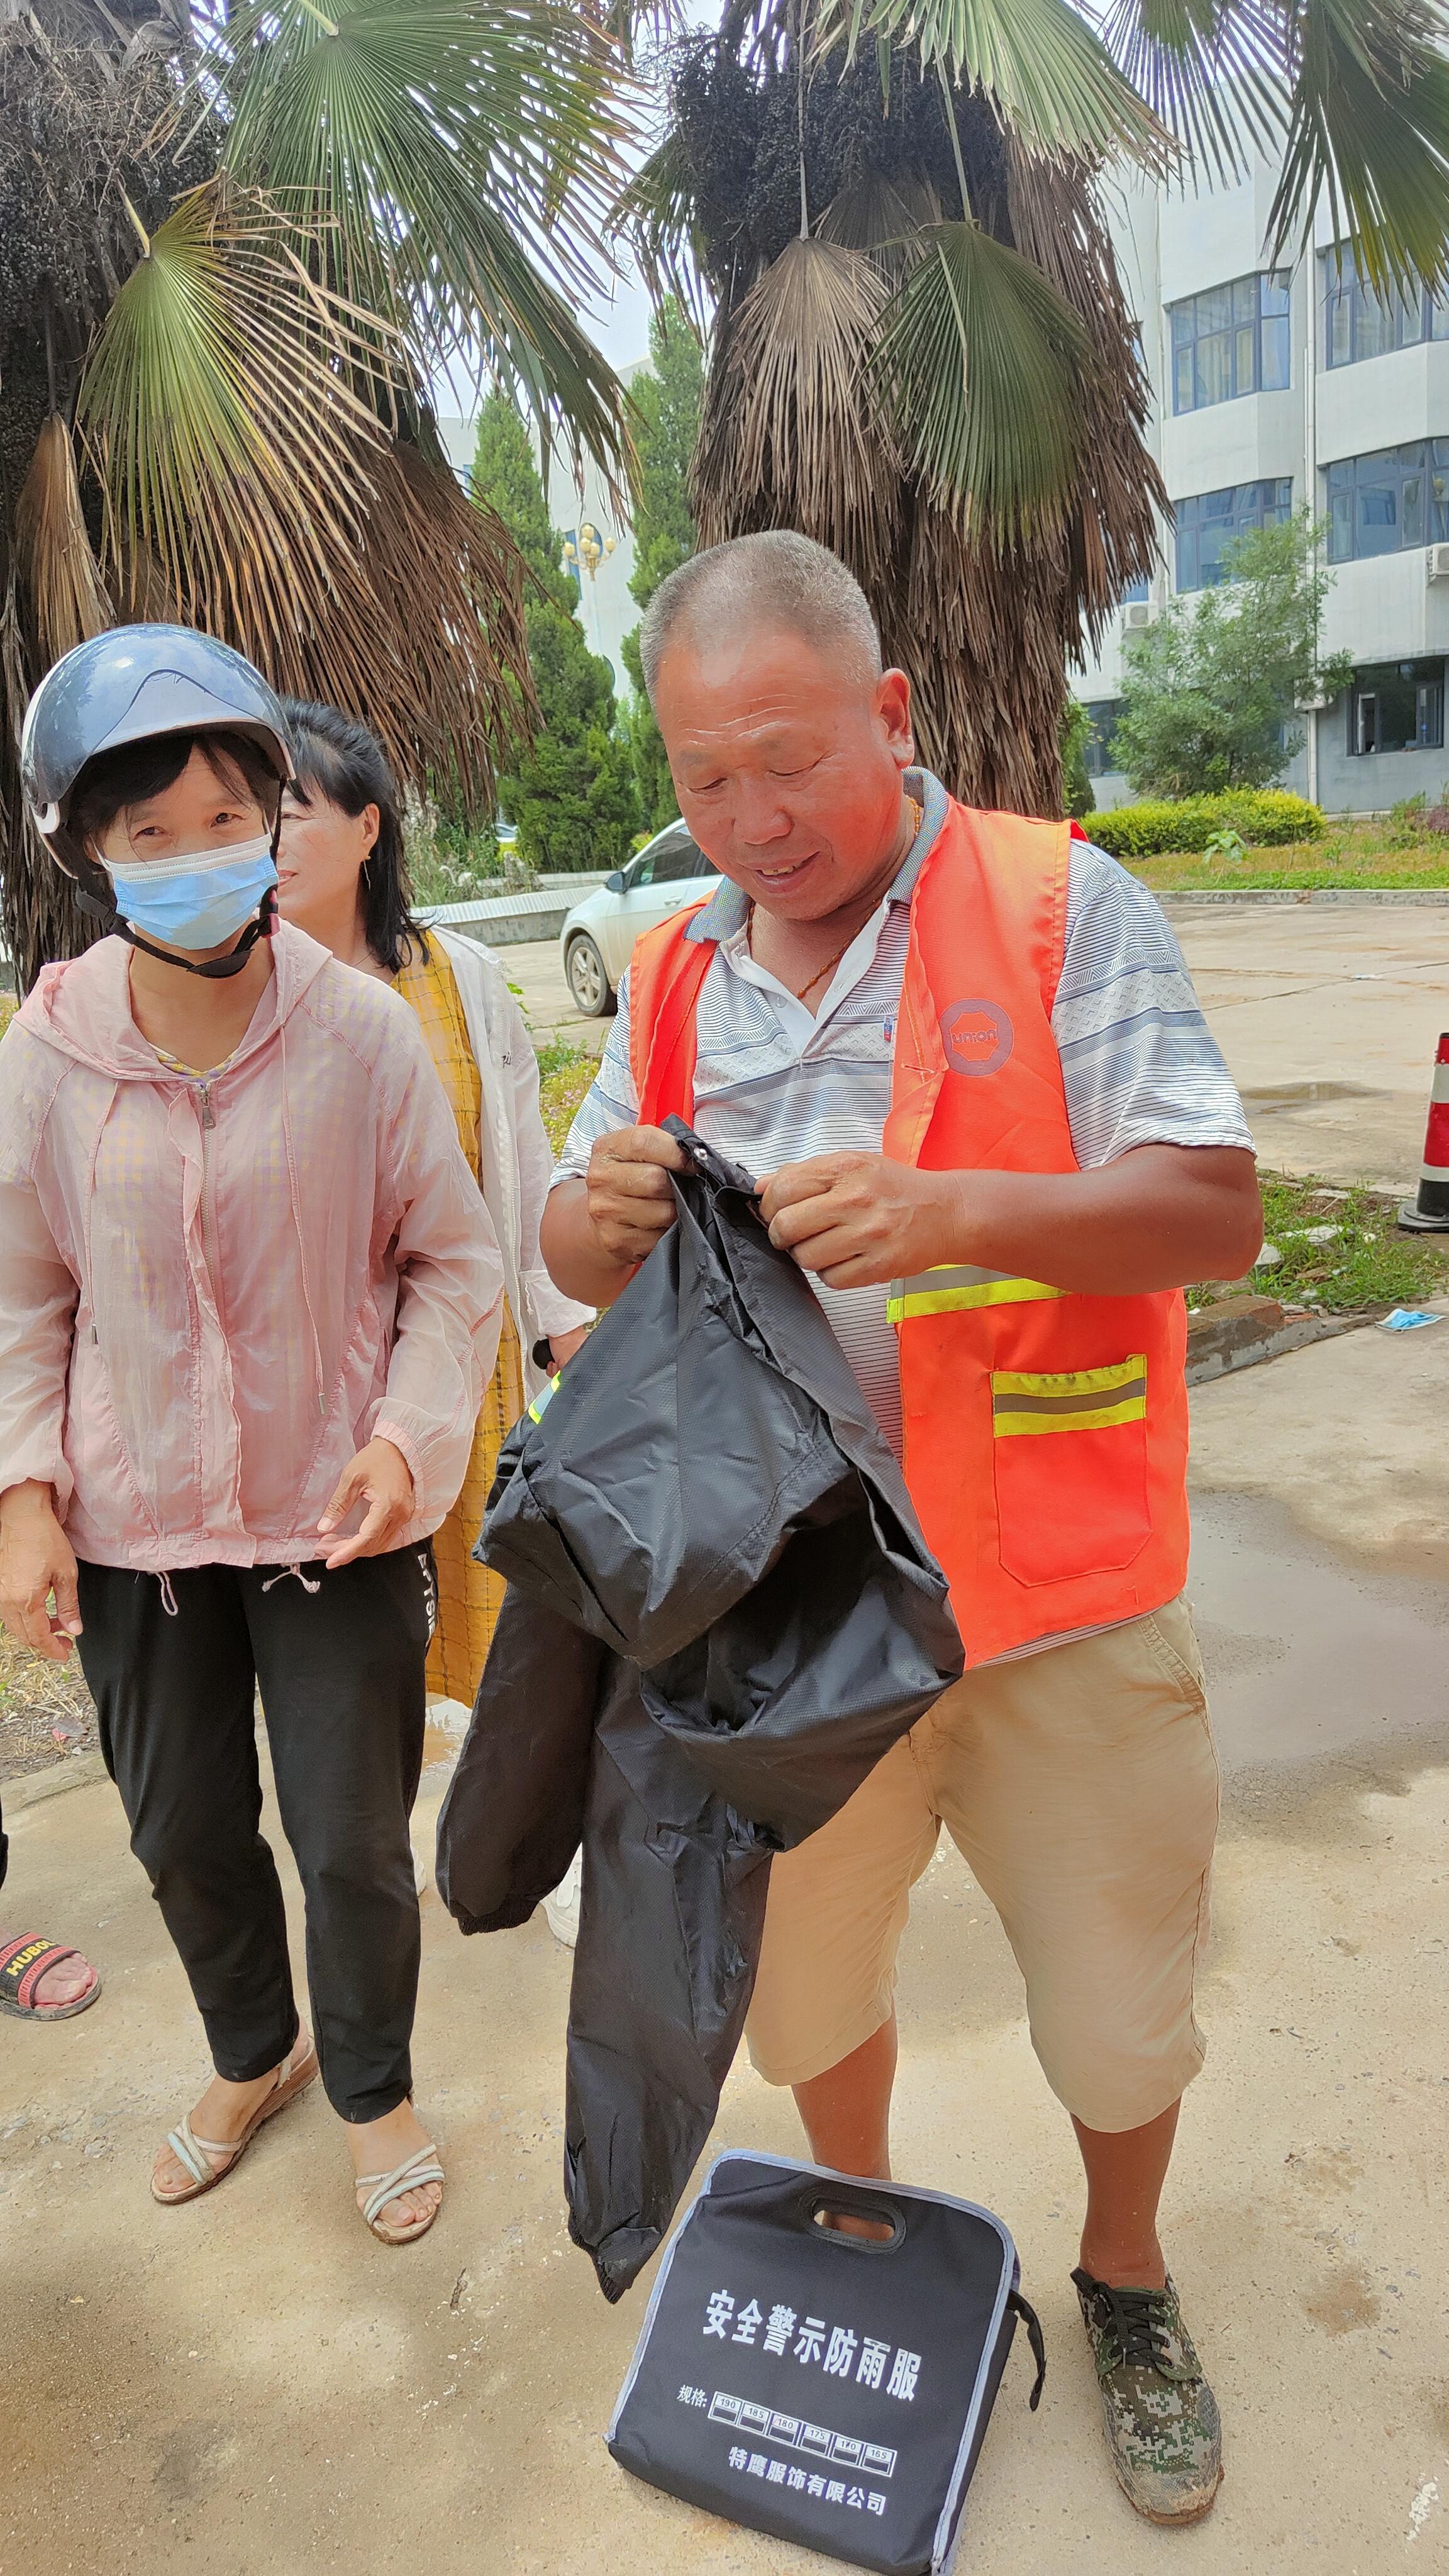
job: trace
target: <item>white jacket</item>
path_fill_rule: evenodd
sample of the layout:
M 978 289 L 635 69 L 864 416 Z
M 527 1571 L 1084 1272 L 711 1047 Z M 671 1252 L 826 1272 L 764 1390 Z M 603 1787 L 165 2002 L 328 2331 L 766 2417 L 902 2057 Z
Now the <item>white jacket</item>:
M 530 1354 L 535 1341 L 592 1322 L 595 1310 L 568 1299 L 554 1286 L 540 1256 L 539 1231 L 554 1162 L 540 1116 L 538 1065 L 523 1016 L 508 985 L 503 961 L 483 944 L 452 931 L 428 928 L 427 938 L 438 945 L 453 971 L 473 1051 L 483 1079 L 480 1133 L 482 1191 L 501 1251 L 509 1306 L 524 1347 L 526 1385 L 531 1396 L 542 1381 Z

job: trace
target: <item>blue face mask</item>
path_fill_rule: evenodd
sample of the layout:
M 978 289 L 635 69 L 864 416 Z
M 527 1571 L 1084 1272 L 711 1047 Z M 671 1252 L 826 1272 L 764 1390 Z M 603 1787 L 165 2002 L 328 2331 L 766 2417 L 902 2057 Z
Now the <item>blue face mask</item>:
M 258 911 L 262 898 L 278 881 L 269 834 L 213 852 L 191 854 L 124 867 L 107 862 L 114 889 L 116 913 L 140 933 L 165 945 L 192 952 L 221 947 Z

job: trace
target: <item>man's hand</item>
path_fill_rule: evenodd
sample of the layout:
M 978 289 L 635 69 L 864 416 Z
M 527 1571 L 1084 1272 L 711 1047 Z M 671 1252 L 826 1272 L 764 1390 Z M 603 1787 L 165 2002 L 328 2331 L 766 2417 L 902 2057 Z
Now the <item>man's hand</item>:
M 415 1501 L 412 1475 L 400 1451 L 387 1439 L 379 1436 L 353 1456 L 317 1526 L 324 1539 L 362 1499 L 369 1507 L 355 1536 L 339 1542 L 324 1558 L 329 1571 L 359 1558 L 384 1553 L 396 1545 L 414 1513 Z
M 973 1266 L 1078 1293 L 1113 1296 L 1153 1293 L 1208 1279 L 1235 1279 L 1248 1272 L 1262 1241 L 1262 1215 L 1253 1156 L 1239 1147 L 1143 1145 L 1098 1168 L 1052 1173 L 917 1170 L 873 1154 L 837 1153 L 780 1169 L 762 1190 L 761 1208 L 773 1241 L 835 1290 L 875 1285 L 942 1265 Z
M 53 1494 L 48 1484 L 30 1482 L 10 1488 L 0 1499 L 0 1617 L 11 1634 L 44 1659 L 61 1662 L 71 1654 L 71 1640 L 82 1632 L 78 1608 L 76 1559 L 54 1510 Z M 53 1593 L 54 1611 L 47 1607 Z
M 945 1239 L 951 1205 L 960 1188 L 960 1176 L 918 1170 L 877 1155 L 841 1151 L 780 1168 L 762 1189 L 761 1211 L 773 1242 L 834 1290 L 863 1287 L 914 1274 L 952 1257 Z
M 676 1209 L 668 1173 L 687 1169 L 687 1158 L 677 1140 L 658 1127 L 637 1127 L 606 1134 L 593 1145 L 586 1183 L 588 1219 L 601 1254 L 611 1265 L 637 1267 L 675 1221 Z

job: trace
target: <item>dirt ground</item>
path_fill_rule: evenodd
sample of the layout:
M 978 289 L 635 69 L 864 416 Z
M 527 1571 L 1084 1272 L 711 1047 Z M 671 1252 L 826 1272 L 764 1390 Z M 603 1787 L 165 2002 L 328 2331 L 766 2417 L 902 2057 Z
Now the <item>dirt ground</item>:
M 74 1755 L 97 1751 L 96 1713 L 74 1654 L 62 1665 L 47 1664 L 0 1629 L 0 1783 L 34 1774 Z

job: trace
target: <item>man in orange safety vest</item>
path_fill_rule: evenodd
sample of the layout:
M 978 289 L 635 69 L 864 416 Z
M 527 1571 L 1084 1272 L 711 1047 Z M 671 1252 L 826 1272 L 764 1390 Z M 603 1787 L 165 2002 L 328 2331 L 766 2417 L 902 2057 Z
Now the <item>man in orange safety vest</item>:
M 792 2086 L 817 2162 L 849 2174 L 888 2176 L 896 1955 L 910 1896 L 945 1824 L 1004 1924 L 1025 1979 L 1033 2046 L 1077 2133 L 1088 2184 L 1076 2284 L 1098 2371 L 1111 2461 L 1130 2500 L 1152 2520 L 1186 2523 L 1209 2510 L 1221 2475 L 1219 2419 L 1165 2264 L 1155 2224 L 1183 2092 L 1204 2058 L 1192 2005 L 1217 1817 L 1217 1771 L 1188 1608 L 1184 1283 L 1245 1272 L 1262 1233 L 1251 1137 L 1165 921 L 1149 894 L 1066 824 L 965 809 L 916 760 L 906 676 L 883 667 L 868 603 L 843 564 L 807 538 L 773 532 L 690 558 L 654 595 L 640 641 L 685 823 L 724 881 L 713 899 L 639 941 L 595 1085 L 580 1110 L 543 1219 L 543 1256 L 565 1294 L 608 1305 L 672 1221 L 670 1111 L 760 1177 L 771 1238 L 802 1264 L 898 1457 L 927 1535 L 949 1577 L 968 1670 L 828 1825 L 775 1863 L 748 2040 L 761 2073 Z

